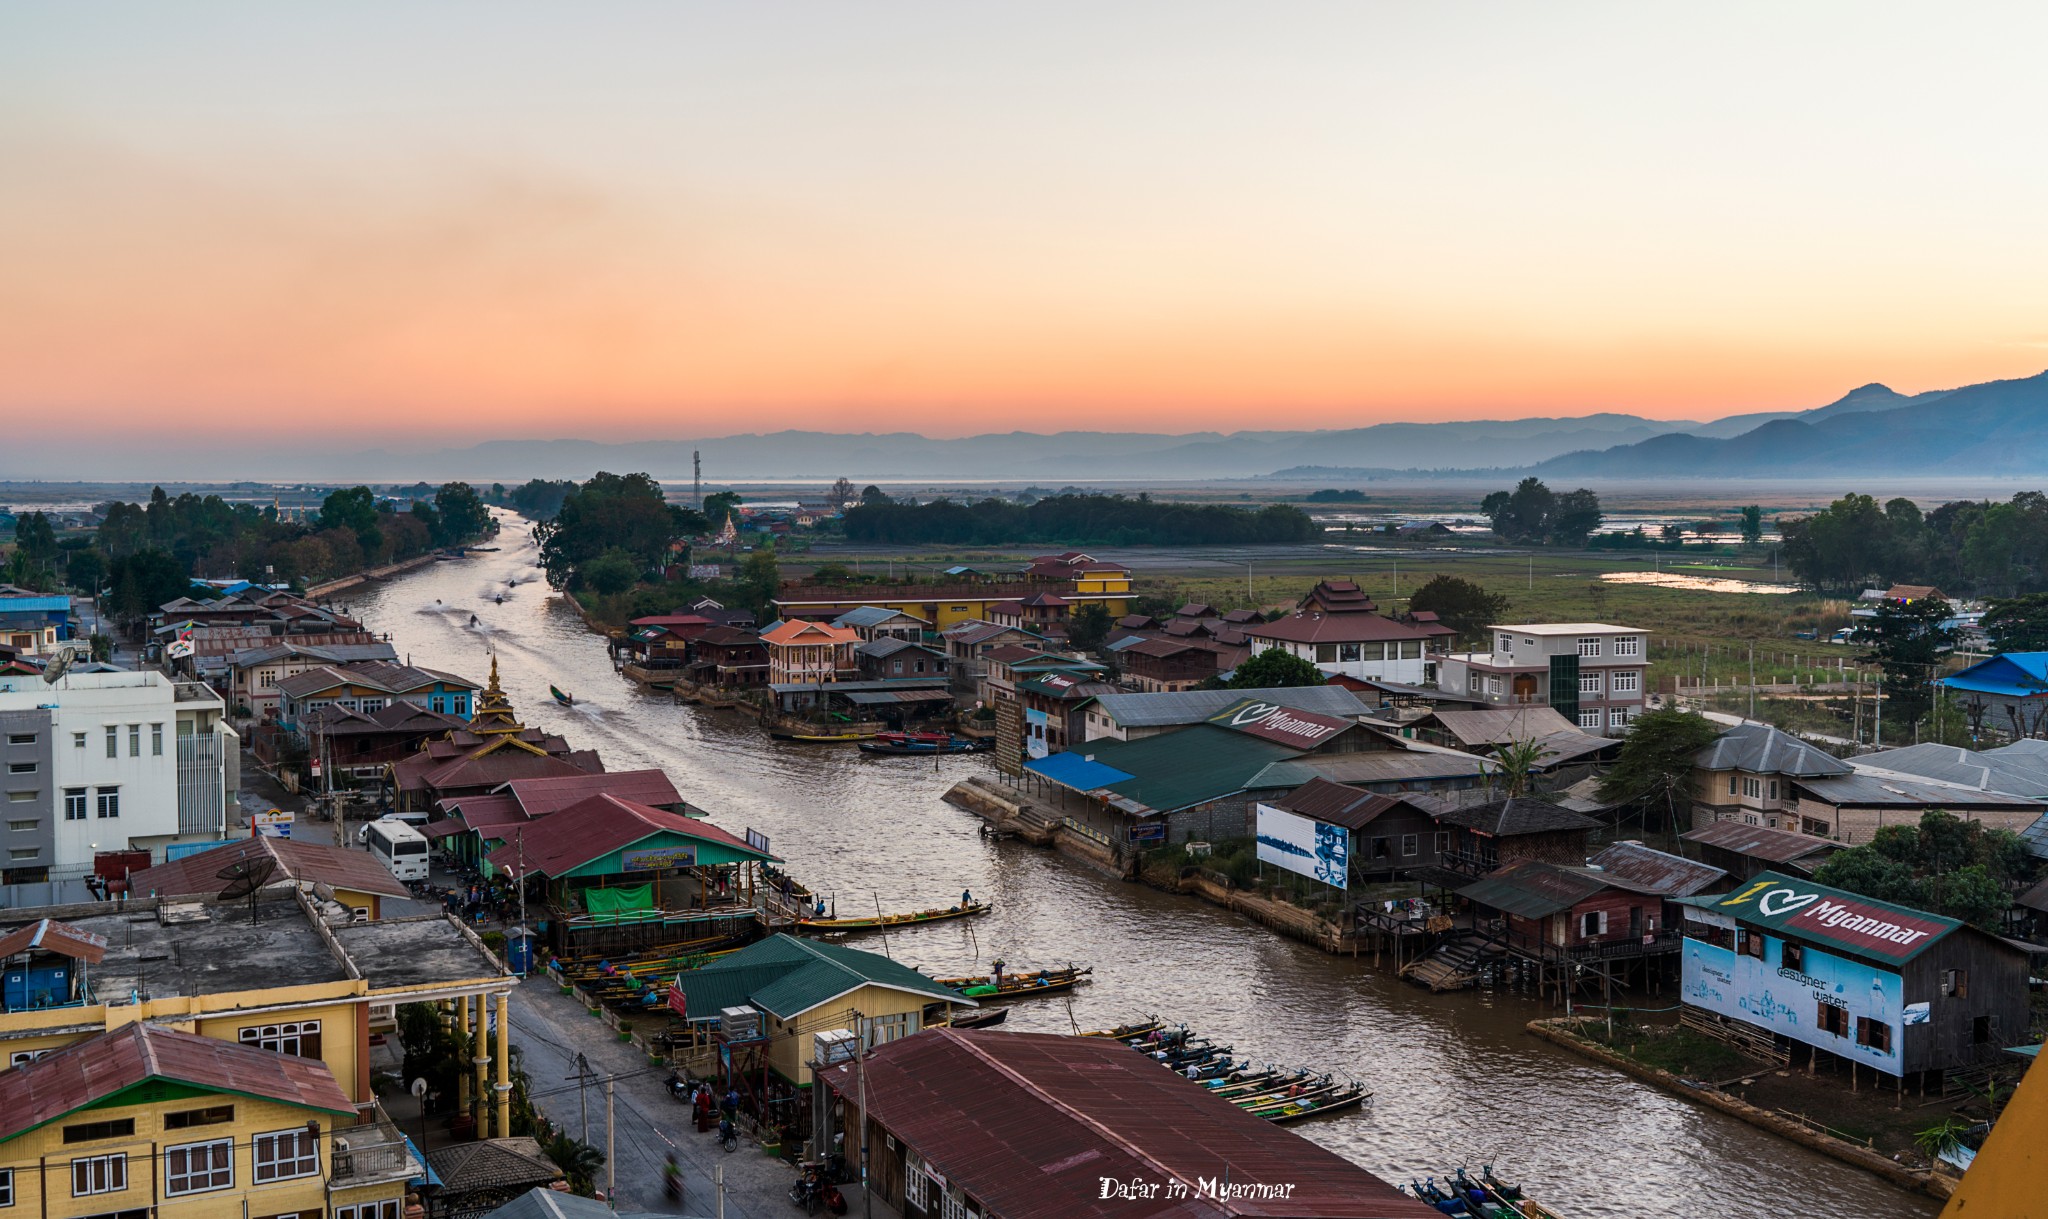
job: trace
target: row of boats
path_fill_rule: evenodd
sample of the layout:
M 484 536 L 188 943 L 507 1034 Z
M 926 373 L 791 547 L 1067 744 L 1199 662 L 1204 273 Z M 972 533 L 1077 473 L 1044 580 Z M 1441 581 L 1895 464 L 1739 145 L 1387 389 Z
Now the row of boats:
M 1357 1080 L 1308 1068 L 1291 1068 L 1255 1064 L 1251 1058 L 1235 1056 L 1233 1047 L 1194 1035 L 1185 1024 L 1170 1027 L 1154 1022 L 1089 1035 L 1114 1037 L 1248 1113 L 1279 1125 L 1358 1109 L 1372 1100 L 1372 1091 Z
M 1461 1167 L 1452 1171 L 1442 1183 L 1433 1177 L 1411 1182 L 1408 1189 L 1418 1198 L 1428 1203 L 1442 1214 L 1467 1219 L 1561 1219 L 1555 1212 L 1526 1197 L 1519 1188 L 1498 1178 L 1488 1164 L 1472 1174 Z
M 868 754 L 905 756 L 979 753 L 993 749 L 993 742 L 944 732 L 883 731 L 879 732 L 799 732 L 786 729 L 770 728 L 770 737 L 791 742 L 813 744 L 858 743 L 860 750 Z

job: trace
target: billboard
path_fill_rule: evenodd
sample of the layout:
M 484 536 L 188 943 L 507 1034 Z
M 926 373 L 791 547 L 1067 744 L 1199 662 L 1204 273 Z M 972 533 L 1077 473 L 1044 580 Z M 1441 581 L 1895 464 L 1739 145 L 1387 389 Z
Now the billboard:
M 1255 699 L 1248 699 L 1232 705 L 1210 717 L 1209 722 L 1267 740 L 1305 750 L 1314 748 L 1353 726 L 1353 722 L 1313 713 L 1295 710 Z
M 1259 860 L 1339 888 L 1347 888 L 1349 847 L 1349 830 L 1260 803 L 1256 807 L 1257 856 Z
M 252 815 L 252 836 L 257 835 L 290 839 L 295 821 L 295 813 L 274 808 L 266 812 Z
M 1047 737 L 1047 728 L 1049 724 L 1049 716 L 1047 712 L 1027 709 L 1024 713 L 1026 756 L 1031 759 L 1040 759 L 1048 756 L 1050 752 Z
M 694 866 L 696 862 L 696 849 L 694 845 L 679 845 L 667 847 L 626 851 L 621 853 L 621 871 L 658 870 Z
M 1924 1021 L 1924 1013 L 1907 1013 L 1903 1008 L 1900 975 L 1807 945 L 1792 944 L 1797 960 L 1789 967 L 1784 960 L 1785 940 L 1763 935 L 1763 959 L 1688 936 L 1683 942 L 1682 995 L 1685 1002 L 1894 1075 L 1900 1075 L 1903 1025 Z M 1700 925 L 1688 918 L 1689 933 Z

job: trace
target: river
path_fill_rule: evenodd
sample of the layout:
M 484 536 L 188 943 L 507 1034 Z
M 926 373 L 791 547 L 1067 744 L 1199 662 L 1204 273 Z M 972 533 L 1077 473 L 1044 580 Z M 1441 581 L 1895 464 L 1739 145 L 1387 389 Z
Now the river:
M 990 916 L 865 939 L 860 945 L 932 971 L 979 972 L 998 954 L 1015 970 L 1072 961 L 1094 966 L 1094 980 L 1067 1003 L 1016 1004 L 1005 1028 L 1054 1031 L 1109 1026 L 1157 1012 L 1264 1060 L 1350 1071 L 1377 1090 L 1369 1109 L 1293 1128 L 1397 1184 L 1459 1164 L 1492 1163 L 1571 1219 L 1651 1219 L 1827 1216 L 1833 1219 L 1933 1216 L 1936 1206 L 1865 1174 L 1548 1046 L 1523 1032 L 1524 1022 L 1549 1013 L 1516 994 L 1432 995 L 1371 966 L 1321 953 L 1202 903 L 1107 879 L 1050 851 L 981 839 L 976 818 L 940 800 L 954 781 L 988 767 L 986 758 L 869 758 L 846 748 L 772 743 L 752 720 L 645 694 L 613 673 L 604 644 L 544 582 L 525 523 L 508 518 L 496 552 L 430 566 L 339 597 L 411 662 L 482 678 L 495 648 L 504 686 L 524 720 L 601 751 L 608 769 L 664 768 L 691 803 L 730 830 L 759 829 L 803 881 L 838 898 L 841 913 L 919 908 L 954 900 L 964 887 L 995 904 Z M 577 705 L 563 709 L 549 698 L 550 683 L 576 695 Z

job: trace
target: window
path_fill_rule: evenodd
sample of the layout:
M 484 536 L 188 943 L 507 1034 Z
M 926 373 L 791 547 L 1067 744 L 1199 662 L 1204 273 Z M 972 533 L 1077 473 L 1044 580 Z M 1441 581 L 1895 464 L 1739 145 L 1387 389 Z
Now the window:
M 1602 640 L 1598 637 L 1580 637 L 1577 641 L 1577 654 L 1581 657 L 1598 657 L 1602 655 Z
M 1612 673 L 1609 680 L 1611 693 L 1617 695 L 1638 693 L 1640 689 L 1640 673 L 1635 671 L 1627 671 Z
M 97 813 L 98 819 L 117 819 L 120 815 L 120 796 L 118 787 L 103 787 L 96 789 Z
M 321 1021 L 311 1020 L 241 1028 L 238 1032 L 238 1042 L 275 1052 L 316 1059 L 320 1054 Z
M 1737 777 L 1731 773 L 1728 779 L 1728 794 L 1732 796 L 1737 794 Z
M 118 757 L 118 738 L 119 730 L 117 725 L 106 725 L 105 730 L 105 756 L 110 759 Z
M 1497 644 L 1496 651 L 1511 655 L 1513 651 L 1513 636 L 1506 634 L 1497 636 Z
M 1333 643 L 1323 644 L 1315 644 L 1316 653 L 1315 660 L 1319 663 L 1335 663 L 1337 659 L 1337 645 Z
M 13 746 L 33 746 L 37 740 L 37 736 L 31 732 L 27 734 L 8 734 L 7 743 Z
M 1967 997 L 1967 971 L 1956 969 L 1941 971 L 1941 993 L 1947 997 Z
M 1818 1004 L 1817 1027 L 1823 1032 L 1838 1036 L 1848 1036 L 1848 1018 L 1846 1008 L 1833 1005 L 1823 1001 Z
M 1450 833 L 1440 831 L 1434 835 L 1434 849 L 1437 854 L 1442 855 L 1450 850 Z
M 82 821 L 87 819 L 88 791 L 84 788 L 65 788 L 63 795 L 64 819 L 68 821 Z
M 132 1137 L 135 1132 L 134 1119 L 128 1118 L 69 1125 L 64 1127 L 62 1133 L 63 1143 L 69 1144 L 107 1139 Z
M 1804 972 L 1804 946 L 1790 941 L 1781 943 L 1781 967 L 1789 970 Z
M 33 761 L 25 762 L 9 762 L 8 767 L 8 773 L 17 775 L 22 774 L 35 774 L 38 769 L 38 763 Z
M 1613 640 L 1613 648 L 1612 655 L 1616 657 L 1638 657 L 1641 653 L 1641 637 L 1618 637 Z
M 1756 931 L 1747 929 L 1739 929 L 1737 950 L 1758 960 L 1764 960 L 1764 936 Z
M 183 1195 L 227 1188 L 233 1184 L 232 1158 L 233 1144 L 231 1138 L 213 1141 L 175 1146 L 166 1149 L 164 1191 L 168 1195 Z
M 141 753 L 141 726 L 137 724 L 128 724 L 129 754 L 130 758 L 139 757 Z
M 252 1141 L 255 1181 L 261 1183 L 317 1174 L 319 1170 L 317 1136 L 307 1127 L 256 1135 Z
M 37 829 L 40 823 L 32 818 L 27 820 L 9 820 L 8 825 L 11 832 L 31 832 Z
M 8 853 L 10 861 L 19 862 L 33 861 L 39 857 L 39 848 L 11 848 Z
M 0 1207 L 12 1207 L 15 1203 L 13 1169 L 0 1169 Z
M 1972 1029 L 1972 1043 L 1979 1045 L 1991 1042 L 1995 1025 L 1995 1018 L 1989 1015 L 1981 1015 L 1974 1018 Z
M 1399 641 L 1399 659 L 1420 659 L 1422 654 L 1421 647 L 1421 641 L 1417 640 Z M 1389 648 L 1395 646 L 1390 643 Z
M 184 1129 L 233 1122 L 235 1110 L 233 1105 L 222 1105 L 196 1109 L 170 1112 L 164 1116 L 165 1129 Z
M 1773 779 L 1768 783 L 1768 797 L 1773 800 L 1779 799 L 1779 785 L 1777 780 Z
M 1582 673 L 1579 680 L 1579 691 L 1581 695 L 1589 695 L 1598 696 L 1602 691 L 1602 679 L 1599 673 Z
M 1578 711 L 1578 724 L 1581 729 L 1599 729 L 1601 725 L 1601 713 L 1599 709 L 1590 709 Z
M 865 1018 L 860 1021 L 860 1032 L 865 1045 L 869 1048 L 908 1036 L 919 1029 L 917 1013 L 903 1013 L 883 1017 Z
M 1402 857 L 1413 857 L 1419 853 L 1419 834 L 1404 834 L 1402 838 Z
M 1607 917 L 1605 911 L 1589 911 L 1582 914 L 1580 932 L 1582 937 L 1592 937 L 1605 934 L 1607 926 Z
M 162 756 L 164 741 L 164 724 L 154 722 L 151 726 L 151 756 Z
M 8 793 L 7 800 L 12 803 L 33 803 L 38 799 L 40 794 L 39 790 L 32 789 L 23 791 L 16 791 Z
M 51 1051 L 47 1050 L 35 1050 L 33 1051 L 17 1051 L 10 1054 L 9 1061 L 9 1067 L 19 1066 L 37 1059 Z
M 1749 799 L 1761 799 L 1763 795 L 1763 782 L 1760 778 L 1744 776 L 1742 780 L 1742 795 Z
M 1609 722 L 1612 727 L 1624 727 L 1628 725 L 1633 717 L 1633 709 L 1628 707 L 1614 707 L 1609 710 Z
M 1341 661 L 1353 662 L 1361 660 L 1361 652 L 1360 645 L 1355 643 L 1344 643 L 1339 646 L 1339 657 Z
M 380 1201 L 359 1203 L 335 1208 L 333 1212 L 334 1219 L 400 1219 L 401 1203 L 393 1198 Z
M 1497 675 L 1489 675 L 1486 679 L 1486 693 L 1491 696 L 1499 696 L 1502 692 L 1502 679 Z
M 1479 693 L 1481 690 L 1481 676 L 1475 673 L 1468 673 L 1468 692 L 1473 693 Z
M 73 1159 L 71 1163 L 73 1196 L 88 1196 L 121 1191 L 127 1189 L 127 1157 L 124 1152 L 106 1155 Z
M 84 732 L 73 732 L 73 745 L 74 749 L 84 749 L 87 745 L 87 734 Z
M 1876 1050 L 1888 1052 L 1891 1044 L 1891 1030 L 1888 1024 L 1866 1017 L 1858 1017 L 1856 1021 L 1856 1043 Z

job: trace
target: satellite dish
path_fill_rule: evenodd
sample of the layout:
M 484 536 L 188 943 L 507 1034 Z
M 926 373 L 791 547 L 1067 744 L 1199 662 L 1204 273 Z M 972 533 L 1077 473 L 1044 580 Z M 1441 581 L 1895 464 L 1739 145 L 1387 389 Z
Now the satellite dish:
M 266 855 L 258 855 L 229 865 L 216 873 L 217 877 L 229 882 L 218 895 L 220 900 L 229 901 L 245 897 L 250 898 L 252 923 L 257 922 L 257 896 L 276 870 L 277 860 Z
M 55 652 L 45 666 L 42 675 L 42 680 L 47 684 L 53 684 L 65 676 L 74 663 L 78 653 L 74 646 L 67 645 Z

